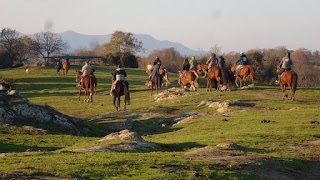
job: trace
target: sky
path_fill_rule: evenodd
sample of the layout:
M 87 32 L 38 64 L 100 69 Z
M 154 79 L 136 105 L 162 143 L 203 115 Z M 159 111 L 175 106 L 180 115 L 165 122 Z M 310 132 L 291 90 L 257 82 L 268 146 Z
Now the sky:
M 285 45 L 290 50 L 305 48 L 313 51 L 320 50 L 320 0 L 0 0 L 0 29 L 9 28 L 25 34 L 31 34 L 48 30 L 59 33 L 70 30 L 89 35 L 100 35 L 111 34 L 117 30 L 139 34 L 148 34 L 159 40 L 167 40 L 180 43 L 194 50 L 209 50 L 215 46 L 222 47 L 222 52 L 239 51 L 260 48 L 272 48 Z

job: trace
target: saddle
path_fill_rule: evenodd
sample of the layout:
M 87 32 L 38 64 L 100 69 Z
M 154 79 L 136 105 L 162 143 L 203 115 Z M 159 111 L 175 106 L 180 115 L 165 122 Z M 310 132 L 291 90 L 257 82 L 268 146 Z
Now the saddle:
M 237 68 L 238 73 L 244 66 L 245 65 L 238 65 Z

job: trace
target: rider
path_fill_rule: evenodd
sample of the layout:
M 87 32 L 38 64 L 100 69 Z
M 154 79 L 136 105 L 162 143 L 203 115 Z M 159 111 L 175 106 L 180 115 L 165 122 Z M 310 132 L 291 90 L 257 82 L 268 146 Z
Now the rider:
M 191 60 L 189 62 L 190 66 L 189 70 L 194 69 L 192 68 L 197 68 L 198 63 L 196 59 L 195 60 L 195 56 L 192 56 Z
M 281 60 L 280 64 L 281 68 L 280 70 L 277 74 L 276 81 L 274 82 L 279 83 L 279 77 L 282 73 L 286 71 L 291 70 L 292 65 L 292 61 L 290 56 L 290 52 L 287 52 L 286 56 Z
M 185 73 L 186 72 L 190 69 L 190 64 L 188 58 L 185 58 L 182 65 L 182 69 L 181 73 L 179 77 L 178 83 L 180 84 L 181 82 L 181 80 L 183 76 Z
M 213 66 L 216 66 L 218 62 L 218 58 L 217 60 L 216 55 L 215 53 L 212 53 L 206 63 L 207 65 L 208 63 L 208 67 L 206 71 L 205 72 L 205 78 L 207 76 L 208 72 L 210 72 Z
M 151 81 L 155 75 L 155 74 L 160 72 L 159 71 L 161 65 L 161 61 L 159 57 L 160 56 L 156 56 L 156 59 L 154 61 L 151 75 L 149 76 L 148 81 Z
M 113 74 L 112 80 L 112 84 L 110 94 L 112 95 L 114 90 L 115 90 L 117 82 L 119 81 L 123 83 L 124 89 L 126 89 L 128 92 L 129 88 L 127 83 L 125 83 L 125 79 L 127 76 L 126 71 L 123 69 L 122 68 L 120 64 L 119 64 Z
M 241 51 L 240 53 L 240 57 L 239 60 L 234 64 L 238 64 L 239 62 L 239 65 L 237 67 L 235 76 L 237 76 L 237 75 L 239 71 L 243 66 L 243 65 L 247 65 L 248 63 L 248 59 L 246 55 L 245 56 L 244 52 Z
M 56 62 L 55 66 L 57 71 L 57 75 L 61 74 L 60 73 L 61 65 L 60 60 Z
M 86 61 L 84 65 L 81 70 L 82 74 L 82 77 L 78 85 L 79 87 L 82 81 L 83 77 L 93 75 L 94 69 L 93 71 L 93 67 L 89 64 L 89 61 Z
M 223 56 L 219 56 L 218 62 L 217 65 L 220 69 L 224 69 L 225 67 L 225 60 Z

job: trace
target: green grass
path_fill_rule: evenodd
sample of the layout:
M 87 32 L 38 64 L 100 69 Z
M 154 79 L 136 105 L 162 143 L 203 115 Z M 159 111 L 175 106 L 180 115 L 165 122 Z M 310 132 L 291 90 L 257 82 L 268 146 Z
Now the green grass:
M 109 94 L 111 79 L 111 73 L 115 67 L 96 67 L 96 76 L 98 80 L 98 90 L 93 103 L 84 103 L 83 99 L 78 101 L 74 72 L 81 67 L 72 66 L 67 77 L 55 75 L 55 69 L 48 67 L 41 68 L 31 67 L 30 73 L 26 74 L 24 68 L 8 69 L 0 69 L 0 76 L 17 79 L 15 87 L 23 96 L 33 103 L 52 107 L 67 117 L 81 118 L 80 126 L 90 127 L 94 132 L 88 136 L 75 136 L 47 123 L 40 126 L 49 132 L 44 135 L 30 135 L 26 133 L 22 126 L 31 124 L 22 120 L 14 126 L 0 125 L 0 152 L 10 154 L 0 157 L 0 172 L 63 177 L 84 177 L 92 179 L 108 179 L 112 178 L 127 179 L 190 179 L 194 171 L 201 172 L 203 179 L 265 179 L 266 177 L 250 172 L 238 171 L 246 166 L 229 167 L 216 165 L 208 162 L 190 160 L 184 156 L 184 152 L 207 146 L 214 146 L 220 143 L 232 142 L 245 147 L 246 154 L 267 157 L 272 161 L 282 162 L 283 169 L 308 171 L 306 164 L 318 163 L 320 153 L 308 148 L 293 151 L 293 145 L 308 141 L 319 140 L 320 136 L 320 125 L 311 123 L 311 121 L 320 121 L 319 109 L 320 105 L 320 88 L 298 88 L 296 95 L 296 101 L 281 101 L 282 95 L 278 86 L 269 86 L 257 83 L 256 87 L 248 89 L 221 93 L 215 91 L 207 92 L 203 87 L 196 92 L 187 92 L 193 96 L 181 97 L 156 103 L 150 91 L 144 84 L 147 76 L 143 69 L 127 69 L 128 79 L 130 85 L 132 105 L 128 106 L 126 112 L 116 112 L 112 104 L 112 98 Z M 107 128 L 111 123 L 119 122 L 132 118 L 140 121 L 142 125 L 133 129 L 146 140 L 157 144 L 161 147 L 152 151 L 126 152 L 70 152 L 66 150 L 95 145 L 100 145 L 97 140 L 113 131 Z M 231 106 L 231 111 L 224 114 L 217 113 L 216 109 L 204 106 L 196 107 L 203 100 L 239 100 L 238 104 Z M 195 117 L 192 121 L 178 125 L 163 127 L 156 122 L 160 120 L 171 120 L 183 114 L 192 112 L 199 112 L 207 115 Z M 170 74 L 171 86 L 178 87 L 176 74 Z M 143 118 L 143 113 L 158 113 L 157 117 Z M 27 154 L 21 153 L 29 150 L 37 153 Z M 270 123 L 262 123 L 262 120 L 270 120 Z M 203 86 L 206 81 L 200 80 Z

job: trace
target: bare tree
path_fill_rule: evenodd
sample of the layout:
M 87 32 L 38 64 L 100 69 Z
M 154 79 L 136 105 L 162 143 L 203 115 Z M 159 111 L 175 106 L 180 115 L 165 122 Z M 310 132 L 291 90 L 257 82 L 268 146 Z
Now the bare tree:
M 62 38 L 59 34 L 47 31 L 48 32 L 43 32 L 35 34 L 33 39 L 32 42 L 32 49 L 43 57 L 43 58 L 48 57 L 51 55 L 51 54 L 60 52 L 66 48 L 67 48 L 67 43 L 63 42 Z M 45 63 L 47 60 L 48 59 L 45 59 Z

